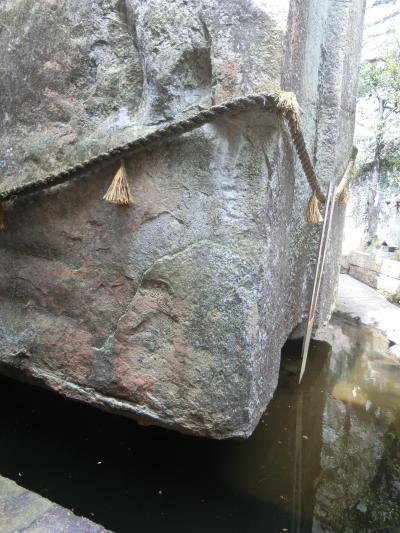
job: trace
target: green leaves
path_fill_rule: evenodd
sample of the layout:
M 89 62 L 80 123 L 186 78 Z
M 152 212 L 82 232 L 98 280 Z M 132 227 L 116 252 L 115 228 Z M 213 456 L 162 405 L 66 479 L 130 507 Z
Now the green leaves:
M 399 139 L 400 117 L 400 42 L 383 52 L 381 57 L 364 63 L 361 68 L 359 83 L 359 99 L 372 104 L 363 109 L 369 109 L 370 123 L 373 127 L 373 136 L 364 136 L 364 148 L 363 152 L 367 155 L 364 161 L 364 167 L 371 165 L 379 157 L 380 180 L 389 184 L 400 184 L 400 143 Z
M 365 62 L 362 66 L 360 74 L 359 93 L 359 97 L 375 97 L 382 101 L 386 109 L 400 112 L 400 45 L 398 44 L 384 53 L 381 58 L 371 61 Z

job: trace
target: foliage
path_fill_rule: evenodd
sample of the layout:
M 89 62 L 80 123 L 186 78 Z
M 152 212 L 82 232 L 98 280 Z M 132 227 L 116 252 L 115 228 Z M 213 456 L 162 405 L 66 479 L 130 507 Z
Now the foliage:
M 379 154 L 380 181 L 390 184 L 400 183 L 400 142 L 398 133 L 400 126 L 400 43 L 397 44 L 384 52 L 380 58 L 365 62 L 361 67 L 359 87 L 359 97 L 374 100 L 376 105 L 375 136 L 371 146 L 365 147 L 370 156 Z M 371 160 L 362 162 L 364 167 L 374 164 Z M 379 143 L 379 152 L 376 148 Z
M 365 62 L 362 66 L 360 75 L 359 94 L 362 97 L 371 96 L 375 97 L 384 102 L 384 106 L 389 110 L 396 112 L 400 112 L 400 44 L 388 50 L 377 60 Z
M 400 293 L 396 293 L 392 295 L 389 298 L 390 301 L 395 304 L 400 305 Z

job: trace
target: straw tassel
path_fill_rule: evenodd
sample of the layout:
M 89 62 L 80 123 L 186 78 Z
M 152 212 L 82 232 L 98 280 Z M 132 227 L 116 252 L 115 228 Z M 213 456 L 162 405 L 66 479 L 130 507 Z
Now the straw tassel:
M 130 189 L 127 177 L 127 174 L 124 161 L 121 160 L 120 166 L 112 181 L 109 188 L 103 198 L 107 202 L 119 205 L 129 205 L 133 203 L 133 198 Z
M 306 217 L 307 222 L 314 224 L 320 223 L 323 219 L 320 212 L 320 202 L 315 192 L 314 192 L 309 202 Z
M 349 200 L 349 192 L 347 187 L 344 187 L 339 196 L 338 201 L 341 204 L 347 204 Z
M 5 228 L 5 212 L 3 204 L 0 201 L 0 230 L 6 229 Z
M 277 110 L 283 115 L 290 117 L 291 120 L 297 131 L 300 127 L 300 119 L 301 109 L 298 103 L 296 96 L 293 92 L 285 91 L 281 91 L 278 95 Z

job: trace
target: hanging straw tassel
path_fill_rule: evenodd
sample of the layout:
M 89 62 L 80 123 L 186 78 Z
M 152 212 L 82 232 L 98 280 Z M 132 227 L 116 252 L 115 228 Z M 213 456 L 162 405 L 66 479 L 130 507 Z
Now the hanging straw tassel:
M 349 192 L 347 187 L 344 187 L 344 188 L 341 192 L 338 199 L 338 202 L 342 204 L 347 204 L 349 200 Z
M 0 203 L 0 230 L 6 229 L 5 228 L 5 212 L 4 207 L 2 203 Z
M 127 174 L 124 161 L 121 160 L 120 166 L 117 172 L 114 177 L 112 182 L 109 188 L 103 198 L 107 202 L 119 205 L 129 205 L 133 203 L 133 198 L 130 189 L 127 177 Z
M 320 202 L 315 192 L 314 192 L 309 202 L 307 211 L 306 216 L 306 221 L 310 223 L 315 224 L 322 222 L 323 219 L 320 212 Z
M 278 94 L 278 98 L 277 109 L 282 115 L 286 116 L 291 119 L 292 123 L 297 131 L 300 127 L 300 119 L 301 109 L 298 103 L 296 96 L 293 92 L 283 91 Z

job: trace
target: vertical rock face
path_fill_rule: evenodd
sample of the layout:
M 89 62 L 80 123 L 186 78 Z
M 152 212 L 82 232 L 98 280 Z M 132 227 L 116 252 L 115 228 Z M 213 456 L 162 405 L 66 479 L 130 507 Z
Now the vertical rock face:
M 374 172 L 374 160 L 376 156 L 377 136 L 382 127 L 382 122 L 379 118 L 379 103 L 374 95 L 358 97 L 355 130 L 355 143 L 359 149 L 358 158 L 359 171 L 351 183 L 350 200 L 346 215 L 346 222 L 343 246 L 343 253 L 349 255 L 352 251 L 365 249 L 368 242 L 372 240 L 380 244 L 385 241 L 392 246 L 400 247 L 400 221 L 398 215 L 398 207 L 400 199 L 400 185 L 397 178 L 398 171 L 394 163 L 396 150 L 398 153 L 400 149 L 398 134 L 400 126 L 400 116 L 396 113 L 390 114 L 386 109 L 383 130 L 383 146 L 380 151 L 380 172 Z M 379 63 L 386 54 L 396 49 L 400 39 L 400 0 L 367 0 L 366 7 L 361 59 L 363 63 Z
M 216 438 L 250 435 L 276 387 L 282 344 L 302 321 L 308 304 L 319 230 L 304 223 L 304 213 L 310 193 L 291 146 L 290 137 L 273 114 L 252 112 L 222 119 L 126 162 L 136 203 L 130 208 L 119 208 L 100 201 L 116 169 L 111 167 L 7 205 L 7 227 L 0 237 L 2 275 L 0 279 L 0 359 L 3 372 L 46 385 L 63 394 L 147 422 Z M 351 151 L 354 116 L 354 101 L 364 0 L 339 1 L 215 0 L 154 0 L 43 2 L 34 4 L 21 0 L 1 3 L 3 53 L 0 63 L 7 76 L 2 77 L 0 157 L 3 188 L 38 178 L 133 138 L 186 113 L 246 93 L 284 88 L 298 93 L 307 143 L 322 183 L 341 177 Z M 343 213 L 338 209 L 319 320 L 329 315 L 336 283 Z

